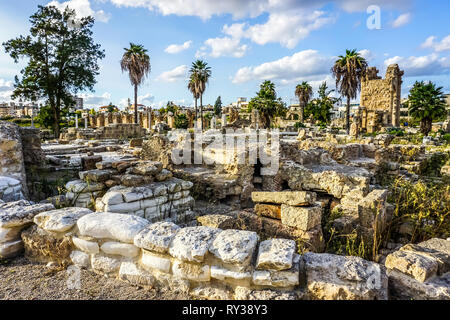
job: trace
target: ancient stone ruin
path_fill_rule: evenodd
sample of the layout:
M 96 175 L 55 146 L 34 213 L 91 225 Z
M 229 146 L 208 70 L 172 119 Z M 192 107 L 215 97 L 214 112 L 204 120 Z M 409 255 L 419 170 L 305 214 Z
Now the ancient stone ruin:
M 23 255 L 31 261 L 68 268 L 83 269 L 145 288 L 166 288 L 196 299 L 232 299 L 243 300 L 266 299 L 373 299 L 450 299 L 450 240 L 435 237 L 412 245 L 403 240 L 410 231 L 405 224 L 400 235 L 386 241 L 380 238 L 388 232 L 395 215 L 395 207 L 389 198 L 389 190 L 383 186 L 383 180 L 400 175 L 413 181 L 426 169 L 438 153 L 427 153 L 424 145 L 391 144 L 393 136 L 386 134 L 358 139 L 345 134 L 320 131 L 314 128 L 303 128 L 296 132 L 257 129 L 258 138 L 254 141 L 252 127 L 226 132 L 226 128 L 202 132 L 202 143 L 198 143 L 196 133 L 188 130 L 171 130 L 167 132 L 141 132 L 132 137 L 95 136 L 92 140 L 65 133 L 60 141 L 41 141 L 38 130 L 0 122 L 0 162 L 2 166 L 0 181 L 0 259 L 8 260 Z M 362 239 L 365 254 L 344 254 L 330 248 L 333 231 L 345 239 Z M 251 163 L 249 150 L 264 149 Z M 258 116 L 254 113 L 249 125 L 257 128 Z M 279 156 L 276 162 L 268 161 L 275 154 Z M 235 146 L 227 150 L 227 141 Z

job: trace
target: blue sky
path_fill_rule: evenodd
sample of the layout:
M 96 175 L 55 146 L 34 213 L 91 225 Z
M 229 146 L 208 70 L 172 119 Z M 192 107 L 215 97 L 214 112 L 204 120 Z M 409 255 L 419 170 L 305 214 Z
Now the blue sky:
M 151 60 L 152 69 L 149 77 L 139 90 L 140 102 L 158 107 L 165 105 L 170 100 L 186 105 L 193 105 L 192 97 L 186 88 L 187 71 L 192 61 L 198 58 L 206 60 L 212 68 L 212 76 L 203 99 L 204 104 L 211 103 L 220 95 L 225 105 L 241 97 L 252 98 L 263 80 L 270 79 L 276 83 L 278 95 L 289 103 L 297 83 L 309 80 L 315 89 L 325 79 L 331 88 L 334 82 L 329 71 L 336 56 L 344 53 L 346 49 L 358 49 L 368 60 L 370 65 L 378 68 L 383 77 L 387 64 L 398 63 L 405 72 L 402 95 L 406 96 L 415 80 L 431 80 L 443 87 L 446 93 L 450 93 L 450 24 L 448 20 L 450 0 L 425 1 L 403 0 L 230 0 L 88 0 L 50 1 L 26 0 L 0 1 L 0 43 L 22 34 L 27 34 L 29 29 L 28 18 L 37 10 L 37 6 L 52 4 L 62 8 L 68 5 L 76 10 L 79 15 L 92 15 L 97 19 L 93 30 L 95 39 L 105 51 L 106 57 L 101 62 L 101 72 L 94 92 L 82 92 L 86 107 L 105 105 L 110 102 L 123 106 L 134 93 L 127 76 L 121 72 L 119 62 L 124 48 L 131 42 L 142 44 L 148 49 Z M 9 101 L 14 77 L 25 63 L 16 65 L 1 47 L 0 52 L 0 101 Z M 367 22 L 374 12 L 366 12 L 370 4 L 380 7 L 380 29 L 368 29 Z

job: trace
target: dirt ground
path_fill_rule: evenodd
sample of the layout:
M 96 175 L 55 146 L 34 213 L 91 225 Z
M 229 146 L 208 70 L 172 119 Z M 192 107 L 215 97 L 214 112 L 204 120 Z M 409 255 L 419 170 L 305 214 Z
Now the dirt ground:
M 0 260 L 0 300 L 95 300 L 97 299 L 104 300 L 181 300 L 188 299 L 188 297 L 162 289 L 148 289 L 131 285 L 127 283 L 114 279 L 109 278 L 84 270 L 81 271 L 81 289 L 70 289 L 67 283 L 69 275 L 65 269 L 61 270 L 44 265 L 31 262 L 26 257 L 19 257 L 13 260 Z

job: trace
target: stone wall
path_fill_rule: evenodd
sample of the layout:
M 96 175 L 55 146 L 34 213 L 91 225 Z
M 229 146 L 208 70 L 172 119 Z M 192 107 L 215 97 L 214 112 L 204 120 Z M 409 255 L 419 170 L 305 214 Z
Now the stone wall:
M 205 226 L 181 228 L 170 222 L 160 222 L 152 224 L 140 217 L 115 213 L 90 213 L 87 209 L 66 208 L 39 213 L 34 218 L 35 225 L 22 234 L 26 255 L 42 262 L 56 261 L 74 264 L 68 268 L 85 268 L 97 273 L 122 280 L 141 287 L 162 287 L 187 293 L 193 298 L 210 299 L 372 299 L 387 299 L 387 277 L 382 267 L 377 264 L 355 257 L 345 257 L 328 254 L 298 254 L 295 241 L 285 239 L 272 239 L 261 241 L 255 232 L 230 229 L 225 230 Z M 42 249 L 48 241 L 55 247 L 64 248 L 58 256 L 52 256 Z
M 19 128 L 16 124 L 0 121 L 0 200 L 13 201 L 21 199 L 27 195 L 26 176 L 25 171 L 22 142 Z
M 69 141 L 77 139 L 83 139 L 87 140 L 92 139 L 119 139 L 140 138 L 145 136 L 146 132 L 144 128 L 138 124 L 126 123 L 111 123 L 96 129 L 89 128 L 87 129 L 73 127 L 63 131 L 60 136 L 61 140 Z
M 401 91 L 402 77 L 404 72 L 400 70 L 398 64 L 394 64 L 387 67 L 385 80 L 378 76 L 378 70 L 375 68 L 370 68 L 361 83 L 360 107 L 362 115 L 360 113 L 361 128 L 366 129 L 369 133 L 374 132 L 379 130 L 381 126 L 393 126 L 398 127 L 400 123 Z

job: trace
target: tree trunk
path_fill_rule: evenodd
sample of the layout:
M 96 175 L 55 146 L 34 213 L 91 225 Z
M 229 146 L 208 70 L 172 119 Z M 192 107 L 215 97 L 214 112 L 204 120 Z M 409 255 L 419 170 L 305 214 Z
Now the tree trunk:
M 425 136 L 429 136 L 428 135 L 432 128 L 432 119 L 427 117 L 421 120 L 420 130 Z
M 59 126 L 60 119 L 60 115 L 59 108 L 56 106 L 54 105 L 52 106 L 54 118 L 54 131 L 56 139 L 59 139 L 60 133 L 60 124 Z
M 197 120 L 198 116 L 197 111 L 197 97 L 195 97 L 195 117 L 194 128 L 197 128 Z
M 138 122 L 138 116 L 137 111 L 138 113 L 138 104 L 137 99 L 138 87 L 139 86 L 135 85 L 134 90 L 134 123 L 137 124 Z
M 304 121 L 304 110 L 305 106 L 303 102 L 301 102 L 299 103 L 300 107 L 300 118 L 299 120 L 302 124 Z
M 201 129 L 203 132 L 203 113 L 202 98 L 202 93 L 200 96 L 200 109 L 201 125 Z
M 351 133 L 350 132 L 350 97 L 347 97 L 346 115 L 346 126 L 347 134 Z

